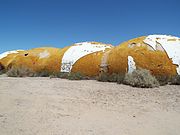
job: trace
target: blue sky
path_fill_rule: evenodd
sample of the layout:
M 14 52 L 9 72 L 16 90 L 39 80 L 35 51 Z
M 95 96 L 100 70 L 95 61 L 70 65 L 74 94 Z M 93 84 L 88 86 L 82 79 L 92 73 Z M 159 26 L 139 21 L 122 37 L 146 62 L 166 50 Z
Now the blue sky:
M 63 47 L 77 42 L 88 41 L 97 41 L 117 45 L 122 42 L 139 36 L 154 34 L 168 34 L 180 37 L 180 0 L 150 0 L 148 1 L 142 0 L 71 0 L 0 0 L 0 53 L 8 50 L 21 49 L 27 49 L 45 46 L 50 46 L 62 48 Z

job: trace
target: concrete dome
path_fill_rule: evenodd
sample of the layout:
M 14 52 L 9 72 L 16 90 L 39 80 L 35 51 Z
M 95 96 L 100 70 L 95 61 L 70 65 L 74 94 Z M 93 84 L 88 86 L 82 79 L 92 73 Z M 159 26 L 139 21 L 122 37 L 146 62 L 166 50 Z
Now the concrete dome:
M 163 35 L 148 35 L 150 36 L 145 36 L 133 39 L 130 40 L 122 43 L 118 46 L 113 48 L 109 54 L 108 57 L 107 63 L 109 66 L 109 71 L 110 73 L 114 72 L 118 73 L 119 72 L 131 72 L 138 67 L 147 69 L 151 71 L 154 75 L 171 75 L 180 74 L 179 70 L 180 62 L 180 39 L 176 37 Z
M 100 72 L 113 73 L 130 73 L 134 70 L 138 68 L 142 68 L 150 70 L 152 74 L 157 75 L 168 76 L 172 76 L 180 73 L 180 38 L 172 36 L 162 35 L 150 35 L 148 36 L 144 36 L 132 39 L 122 43 L 120 45 L 113 47 L 113 45 L 96 42 L 88 42 L 76 43 L 70 46 L 61 49 L 57 48 L 47 47 L 37 48 L 25 51 L 17 51 L 7 52 L 0 55 L 0 64 L 6 68 L 17 67 L 25 66 L 35 71 L 40 71 L 45 70 L 51 72 L 80 72 L 88 76 L 97 76 Z

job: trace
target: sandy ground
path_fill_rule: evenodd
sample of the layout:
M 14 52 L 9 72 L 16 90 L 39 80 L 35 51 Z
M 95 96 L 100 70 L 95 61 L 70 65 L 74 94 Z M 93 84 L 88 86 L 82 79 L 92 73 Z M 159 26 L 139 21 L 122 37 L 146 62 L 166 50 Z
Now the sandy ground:
M 0 77 L 0 135 L 180 135 L 180 86 L 164 86 L 159 88 L 149 89 L 131 88 L 133 87 L 112 83 L 106 83 L 90 80 L 76 81 L 72 81 L 60 79 L 38 78 L 16 78 Z

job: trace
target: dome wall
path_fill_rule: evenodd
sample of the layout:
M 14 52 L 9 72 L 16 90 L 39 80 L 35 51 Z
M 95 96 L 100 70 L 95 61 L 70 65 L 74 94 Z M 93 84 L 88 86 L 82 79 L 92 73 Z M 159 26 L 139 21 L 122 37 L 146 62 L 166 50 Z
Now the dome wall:
M 94 52 L 96 53 L 89 54 L 83 57 L 76 62 L 73 66 L 71 72 L 80 72 L 85 75 L 87 76 L 94 77 L 92 76 L 97 76 L 99 74 L 100 70 L 100 68 L 102 57 L 104 53 L 105 52 Z
M 110 53 L 109 54 L 108 58 L 109 72 L 112 73 L 123 73 L 128 72 L 128 56 L 131 56 L 134 60 L 136 67 L 141 68 L 147 69 L 151 71 L 154 75 L 164 75 L 171 76 L 177 74 L 177 66 L 175 62 L 175 65 L 169 56 L 168 56 L 166 51 L 163 47 L 159 47 L 157 46 L 158 49 L 155 49 L 150 45 L 144 42 L 145 39 L 150 37 L 138 37 L 140 38 L 136 38 L 123 43 L 116 47 L 112 49 Z M 162 44 L 158 44 L 159 46 Z
M 1 54 L 0 55 L 0 62 L 4 67 L 6 69 L 10 63 L 14 60 L 17 55 L 20 55 L 18 54 L 22 52 L 25 50 L 16 50 L 12 51 L 8 51 Z
M 19 53 L 16 57 L 11 63 L 10 67 L 26 67 L 32 69 L 33 71 L 37 71 L 46 70 L 51 72 L 55 72 L 59 70 L 60 66 L 61 50 L 62 49 L 46 47 L 41 47 L 43 48 L 37 48 L 29 50 Z
M 64 54 L 61 65 L 61 72 L 80 72 L 84 74 L 84 75 L 93 76 L 98 75 L 101 63 L 101 60 L 104 53 L 105 52 L 113 47 L 111 45 L 95 42 L 83 42 L 81 43 L 77 43 L 70 47 Z
M 180 38 L 175 37 L 171 36 L 161 35 L 150 35 L 132 39 L 122 43 L 119 45 L 114 47 L 109 44 L 105 44 L 97 42 L 87 42 L 77 43 L 66 47 L 61 49 L 48 47 L 36 48 L 30 50 L 24 51 L 15 51 L 4 53 L 0 55 L 0 64 L 6 68 L 17 67 L 17 68 L 23 66 L 31 69 L 34 71 L 40 71 L 45 70 L 51 72 L 80 72 L 88 76 L 97 76 L 100 72 L 113 73 L 130 73 L 134 70 L 138 68 L 143 68 L 151 71 L 151 73 L 155 75 L 168 76 L 172 76 L 180 73 Z

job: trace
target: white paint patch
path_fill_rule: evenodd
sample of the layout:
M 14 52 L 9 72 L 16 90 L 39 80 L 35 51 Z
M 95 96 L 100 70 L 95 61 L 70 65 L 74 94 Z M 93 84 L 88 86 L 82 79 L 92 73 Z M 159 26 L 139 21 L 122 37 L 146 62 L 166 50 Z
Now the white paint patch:
M 81 58 L 89 54 L 100 51 L 104 51 L 107 48 L 111 48 L 112 46 L 104 44 L 94 44 L 90 42 L 84 42 L 82 43 L 77 43 L 73 46 L 72 46 L 65 52 L 63 57 L 62 59 L 61 72 L 70 72 L 72 68 L 73 64 Z
M 13 51 L 8 51 L 1 54 L 0 55 L 0 59 L 7 57 L 9 54 L 15 54 L 20 53 L 17 51 L 24 51 L 22 50 L 17 50 Z
M 47 58 L 51 55 L 50 54 L 46 49 L 44 52 L 39 53 L 39 59 L 46 58 Z
M 136 66 L 134 60 L 132 56 L 128 56 L 128 73 L 132 73 L 135 69 L 136 71 Z
M 143 41 L 153 47 L 156 51 L 157 50 L 156 45 L 157 43 L 161 44 L 162 48 L 163 47 L 167 54 L 170 59 L 172 59 L 173 64 L 174 64 L 178 65 L 177 69 L 177 72 L 180 76 L 180 38 L 172 36 L 162 35 L 150 35 Z
M 179 76 L 180 74 L 180 67 L 179 65 L 176 69 L 178 74 Z
M 164 40 L 169 41 L 167 40 L 175 39 L 177 42 L 179 38 L 178 37 L 163 35 L 151 35 L 147 36 L 144 40 L 144 42 L 151 46 L 155 51 L 156 49 L 156 45 L 158 41 Z

